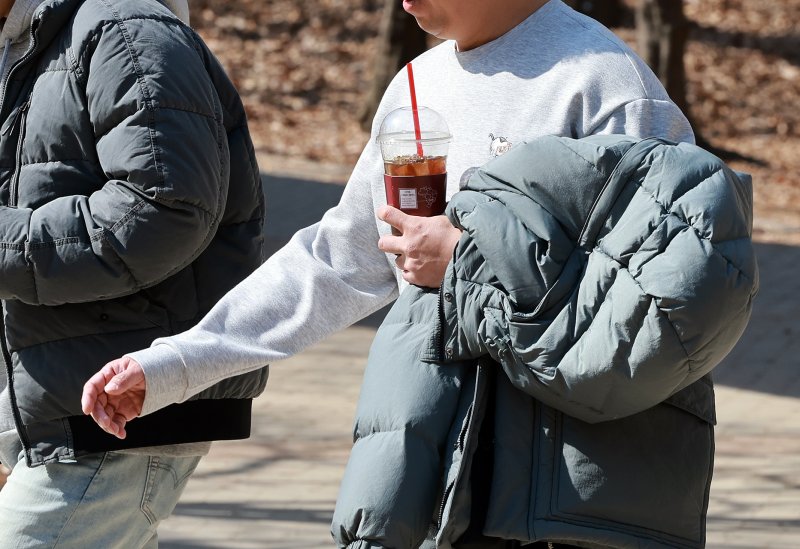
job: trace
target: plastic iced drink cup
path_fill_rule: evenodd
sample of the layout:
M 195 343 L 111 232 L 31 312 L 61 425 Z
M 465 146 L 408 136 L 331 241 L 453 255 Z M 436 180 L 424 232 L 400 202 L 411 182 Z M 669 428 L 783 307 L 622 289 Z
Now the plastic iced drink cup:
M 422 106 L 417 109 L 420 129 L 419 140 L 414 128 L 413 113 L 411 107 L 402 107 L 389 113 L 383 121 L 377 138 L 384 161 L 384 179 L 387 203 L 410 215 L 425 216 L 439 215 L 443 213 L 446 205 L 446 186 L 447 182 L 446 159 L 451 136 L 444 120 L 440 115 L 431 109 Z

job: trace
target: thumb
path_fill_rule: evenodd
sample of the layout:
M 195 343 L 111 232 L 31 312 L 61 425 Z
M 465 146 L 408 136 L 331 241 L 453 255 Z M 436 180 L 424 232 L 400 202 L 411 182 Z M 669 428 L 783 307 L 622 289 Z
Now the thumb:
M 144 374 L 142 368 L 137 362 L 130 360 L 128 367 L 111 378 L 105 386 L 106 393 L 113 395 L 121 394 L 140 385 L 143 385 L 144 379 Z
M 379 219 L 398 229 L 403 230 L 409 215 L 398 209 L 392 206 L 386 205 L 378 209 L 377 216 Z

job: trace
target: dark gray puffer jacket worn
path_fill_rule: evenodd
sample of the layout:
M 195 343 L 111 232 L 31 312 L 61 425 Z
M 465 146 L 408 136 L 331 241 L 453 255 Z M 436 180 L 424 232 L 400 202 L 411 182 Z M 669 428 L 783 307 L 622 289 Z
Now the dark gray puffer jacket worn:
M 219 298 L 260 264 L 264 207 L 259 173 L 241 99 L 219 64 L 198 36 L 156 0 L 45 0 L 31 22 L 32 49 L 12 67 L 2 90 L 0 111 L 0 293 L 4 307 L 2 341 L 16 424 L 30 465 L 71 459 L 88 452 L 249 436 L 251 400 L 266 386 L 267 368 L 221 382 L 189 401 L 131 423 L 124 442 L 104 433 L 79 409 L 82 384 L 107 361 L 150 345 L 153 339 L 183 331 L 198 321 Z
M 450 220 L 464 231 L 439 293 L 411 287 L 403 292 L 379 329 L 371 349 L 356 416 L 355 441 L 338 498 L 332 529 L 337 545 L 354 549 L 491 546 L 491 540 L 551 541 L 593 548 L 702 547 L 713 461 L 714 395 L 710 372 L 732 348 L 747 325 L 759 282 L 752 242 L 752 191 L 749 177 L 734 173 L 714 156 L 693 145 L 618 136 L 593 136 L 582 139 L 547 137 L 519 144 L 478 171 L 448 205 Z

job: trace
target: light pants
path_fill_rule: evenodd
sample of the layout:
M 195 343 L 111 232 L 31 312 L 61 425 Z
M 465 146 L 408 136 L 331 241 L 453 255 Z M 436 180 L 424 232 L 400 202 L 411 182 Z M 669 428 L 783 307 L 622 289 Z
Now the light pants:
M 169 457 L 110 452 L 81 457 L 76 463 L 60 463 L 28 468 L 23 460 L 14 467 L 6 485 L 0 491 L 0 548 L 5 549 L 123 549 L 156 548 L 158 544 L 157 529 L 159 522 L 171 514 L 190 476 L 198 464 L 200 457 Z

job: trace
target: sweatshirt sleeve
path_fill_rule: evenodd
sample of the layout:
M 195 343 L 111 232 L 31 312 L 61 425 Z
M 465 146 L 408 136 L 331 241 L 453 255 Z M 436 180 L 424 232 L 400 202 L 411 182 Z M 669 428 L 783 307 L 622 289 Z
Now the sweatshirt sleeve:
M 379 237 L 371 193 L 371 180 L 381 175 L 380 155 L 371 142 L 365 149 L 346 187 L 339 204 L 324 215 L 320 222 L 297 232 L 290 242 L 220 300 L 217 304 L 194 328 L 175 336 L 156 340 L 151 348 L 128 355 L 141 364 L 145 373 L 147 389 L 142 416 L 175 402 L 181 402 L 225 378 L 244 373 L 293 355 L 388 304 L 398 293 L 396 278 L 386 257 L 376 246 Z
M 595 127 L 586 134 L 618 134 L 641 138 L 654 137 L 659 137 L 675 142 L 695 143 L 694 133 L 688 120 L 676 105 L 670 100 L 646 98 L 637 98 L 621 105 L 614 110 Z

